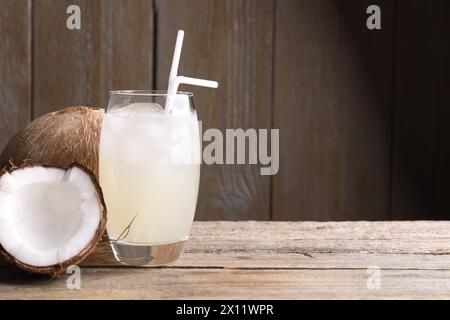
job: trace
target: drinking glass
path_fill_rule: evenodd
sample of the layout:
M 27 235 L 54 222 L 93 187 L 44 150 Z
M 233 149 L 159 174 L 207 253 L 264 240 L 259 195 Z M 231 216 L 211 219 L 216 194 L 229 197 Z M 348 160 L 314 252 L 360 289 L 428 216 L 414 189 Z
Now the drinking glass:
M 100 184 L 103 191 L 107 209 L 107 230 L 115 257 L 121 263 L 138 266 L 151 266 L 168 264 L 178 259 L 188 238 L 194 217 L 198 193 L 200 170 L 200 140 L 197 116 L 191 93 L 179 92 L 174 96 L 170 96 L 170 109 L 168 105 L 168 95 L 162 91 L 110 91 L 108 105 L 102 126 L 99 159 Z

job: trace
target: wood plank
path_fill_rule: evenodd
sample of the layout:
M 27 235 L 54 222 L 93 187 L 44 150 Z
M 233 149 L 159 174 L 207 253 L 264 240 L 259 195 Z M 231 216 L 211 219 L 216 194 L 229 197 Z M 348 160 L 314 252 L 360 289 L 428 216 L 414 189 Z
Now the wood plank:
M 141 0 L 132 1 L 66 0 L 45 0 L 36 2 L 34 12 L 35 25 L 34 56 L 34 112 L 35 116 L 66 106 L 75 105 L 91 105 L 103 107 L 107 102 L 107 91 L 115 89 L 152 89 L 153 61 L 153 7 L 151 1 Z M 81 7 L 81 30 L 67 30 L 66 25 L 66 7 L 73 3 Z
M 450 27 L 450 3 L 446 1 L 400 1 L 398 3 L 396 62 L 396 70 L 394 128 L 393 173 L 392 184 L 392 210 L 394 219 L 447 219 L 450 215 L 450 151 L 448 139 L 450 135 L 450 111 L 448 107 L 450 103 L 450 41 L 449 37 Z
M 48 298 L 63 299 L 81 298 L 86 299 L 104 298 L 149 299 L 357 299 L 416 299 L 431 298 L 444 299 L 450 297 L 450 221 L 378 222 L 220 222 L 195 222 L 187 248 L 179 261 L 171 266 L 155 268 L 100 268 L 83 265 L 81 275 L 81 290 L 68 290 L 66 284 L 69 275 L 63 275 L 54 281 L 40 280 L 7 268 L 0 268 L 0 299 L 44 299 Z M 367 289 L 368 266 L 379 266 L 382 287 L 378 290 Z
M 376 265 L 381 268 L 396 269 L 418 269 L 425 270 L 447 269 L 450 264 L 450 222 L 342 222 L 338 223 L 328 222 L 324 223 L 314 222 L 194 222 L 190 239 L 180 260 L 175 263 L 174 268 L 181 267 L 199 268 L 204 267 L 227 268 L 301 268 L 326 269 L 359 268 L 364 269 L 371 265 Z M 111 259 L 109 245 L 103 244 L 82 265 L 87 266 L 118 266 L 117 262 Z
M 368 273 L 364 270 L 245 270 L 195 269 L 95 269 L 83 268 L 81 272 L 81 290 L 67 290 L 67 276 L 63 276 L 55 281 L 44 282 L 33 279 L 18 278 L 16 273 L 9 271 L 0 274 L 0 299 L 228 299 L 232 300 L 240 299 L 450 299 L 450 270 L 433 271 L 413 270 L 381 270 L 380 290 L 369 289 L 367 285 Z
M 274 179 L 273 211 L 275 220 L 389 220 L 390 152 L 390 109 L 392 89 L 393 21 L 393 1 L 377 1 L 382 10 L 382 30 L 369 31 L 366 27 L 366 9 L 372 1 L 334 1 L 330 0 L 304 1 L 276 1 L 276 13 L 274 100 L 274 126 L 280 128 L 280 172 Z
M 154 56 L 153 58 L 154 32 L 154 21 L 153 2 L 148 0 L 101 0 L 102 24 L 101 34 L 102 40 L 102 47 L 101 51 L 102 61 L 101 79 L 102 83 L 101 87 L 104 95 L 109 90 L 117 90 L 130 89 L 137 90 L 149 90 L 153 88 Z M 103 100 L 105 106 L 107 101 Z
M 103 94 L 100 90 L 100 50 L 101 46 L 100 39 L 100 2 L 87 0 L 44 0 L 35 2 L 33 7 L 34 23 L 33 57 L 34 61 L 33 86 L 33 113 L 35 117 L 66 106 L 83 105 L 99 106 Z M 72 4 L 81 7 L 81 30 L 69 30 L 66 26 L 66 20 L 68 16 L 66 12 L 67 7 Z
M 426 270 L 447 269 L 450 264 L 450 222 L 343 222 L 339 223 L 287 222 L 252 222 L 194 222 L 190 239 L 180 260 L 175 263 L 174 267 L 252 268 L 312 268 L 316 269 L 345 268 L 366 268 L 371 265 L 392 269 L 419 269 Z M 83 266 L 105 267 L 110 266 L 121 266 L 113 258 L 108 244 L 103 243 L 83 262 Z
M 273 2 L 268 0 L 220 0 L 216 1 L 202 0 L 189 1 L 163 0 L 156 0 L 157 20 L 157 56 L 156 83 L 158 89 L 166 89 L 177 29 L 184 29 L 186 33 L 179 73 L 183 75 L 218 80 L 221 86 L 215 90 L 191 87 L 183 87 L 182 89 L 194 92 L 199 119 L 203 121 L 203 130 L 216 127 L 224 132 L 225 128 L 271 128 L 271 73 L 273 25 Z M 259 175 L 259 165 L 207 165 L 203 164 L 196 218 L 202 220 L 220 220 L 224 219 L 239 220 L 253 219 L 264 220 L 269 218 L 270 177 Z
M 2 2 L 0 13 L 0 34 L 2 41 L 0 48 L 0 152 L 12 136 L 26 125 L 30 118 L 31 109 L 31 1 L 23 1 L 7 0 Z

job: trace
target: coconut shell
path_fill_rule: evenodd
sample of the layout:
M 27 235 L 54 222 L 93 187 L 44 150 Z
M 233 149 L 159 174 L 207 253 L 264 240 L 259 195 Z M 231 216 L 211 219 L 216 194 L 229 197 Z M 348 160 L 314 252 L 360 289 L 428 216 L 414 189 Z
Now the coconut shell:
M 95 184 L 101 193 L 100 187 L 98 187 L 98 176 L 99 146 L 102 121 L 105 113 L 104 109 L 80 106 L 66 108 L 40 116 L 12 137 L 0 155 L 0 168 L 10 171 L 25 165 L 37 165 L 61 168 L 68 168 L 74 163 L 86 168 L 95 178 Z M 60 266 L 51 266 L 37 270 L 32 267 L 16 263 L 13 258 L 3 254 L 5 258 L 22 269 L 35 273 L 51 275 L 56 275 L 64 271 L 67 266 L 74 263 L 70 261 Z M 107 239 L 106 231 L 102 236 Z M 84 252 L 80 255 L 84 257 Z M 105 230 L 104 226 L 101 232 Z M 104 204 L 102 195 L 102 203 Z
M 4 149 L 0 156 L 0 168 L 7 168 L 7 169 L 25 164 L 33 164 L 46 165 L 61 168 L 66 168 L 73 163 L 77 163 L 85 167 L 94 174 L 98 180 L 98 158 L 101 126 L 104 113 L 104 109 L 78 106 L 79 107 L 70 107 L 46 114 L 34 120 L 24 129 L 18 132 L 9 142 Z
M 101 239 L 106 229 L 106 225 L 107 213 L 102 191 L 93 173 L 86 168 L 78 164 L 73 164 L 67 167 L 53 167 L 67 170 L 73 167 L 77 167 L 85 172 L 89 177 L 96 189 L 97 199 L 99 200 L 100 208 L 100 219 L 97 231 L 96 232 L 90 242 L 75 256 L 70 259 L 59 264 L 49 266 L 37 267 L 26 264 L 16 259 L 0 246 L 0 255 L 4 257 L 6 261 L 18 268 L 29 273 L 49 276 L 53 278 L 56 277 L 62 273 L 70 266 L 79 264 L 93 251 Z M 11 172 L 32 166 L 43 166 L 41 165 L 22 165 L 7 169 L 5 168 L 1 170 L 0 177 L 7 172 Z M 42 167 L 50 167 L 45 165 Z

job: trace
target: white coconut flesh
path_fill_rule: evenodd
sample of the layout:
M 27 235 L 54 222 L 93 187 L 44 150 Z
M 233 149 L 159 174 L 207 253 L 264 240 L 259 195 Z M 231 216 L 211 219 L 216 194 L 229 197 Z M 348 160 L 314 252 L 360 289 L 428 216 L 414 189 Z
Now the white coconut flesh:
M 36 167 L 26 167 L 3 174 L 0 180 L 0 244 L 4 250 L 17 260 L 25 264 L 36 267 L 50 266 L 62 263 L 78 255 L 92 240 L 98 229 L 101 218 L 101 205 L 95 185 L 88 174 L 78 167 L 73 167 L 67 170 L 34 166 Z

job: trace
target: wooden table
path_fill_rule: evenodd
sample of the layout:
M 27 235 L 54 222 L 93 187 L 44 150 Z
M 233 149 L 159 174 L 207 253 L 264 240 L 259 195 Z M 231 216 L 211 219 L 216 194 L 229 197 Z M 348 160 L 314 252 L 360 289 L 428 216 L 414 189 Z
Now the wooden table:
M 137 299 L 347 299 L 450 298 L 450 222 L 291 222 L 251 222 L 195 222 L 190 240 L 180 260 L 172 266 L 155 268 L 131 268 L 111 265 L 102 258 L 108 248 L 102 247 L 84 263 L 81 269 L 81 290 L 68 290 L 67 286 L 68 274 L 52 281 L 36 279 L 5 267 L 0 267 L 0 299 L 37 299 L 41 298 L 72 299 L 76 298 Z

